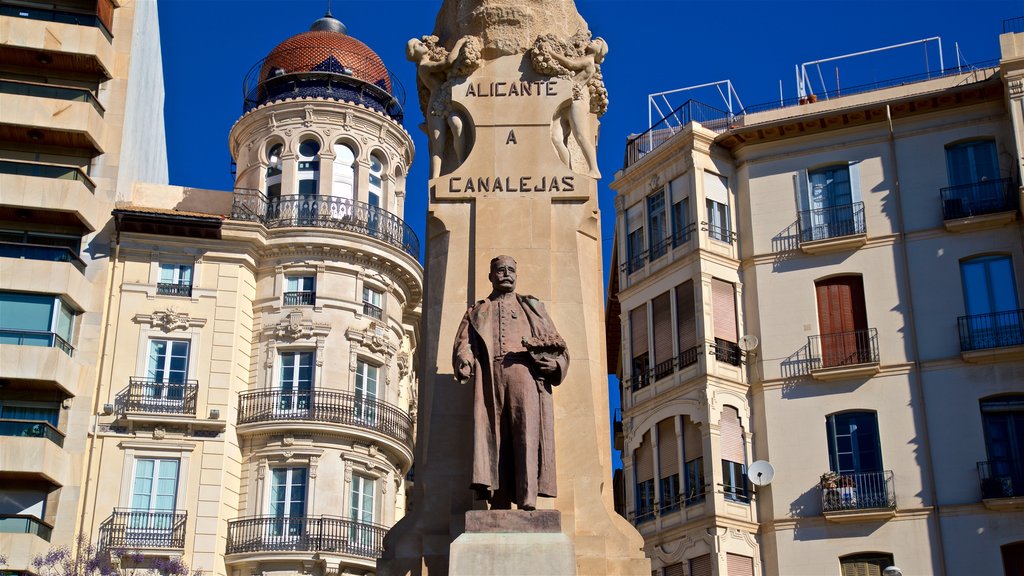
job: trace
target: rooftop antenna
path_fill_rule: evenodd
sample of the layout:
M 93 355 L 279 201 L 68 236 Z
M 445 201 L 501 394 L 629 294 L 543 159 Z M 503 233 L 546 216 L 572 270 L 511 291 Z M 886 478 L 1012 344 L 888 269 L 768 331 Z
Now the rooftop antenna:
M 327 0 L 327 10 L 325 16 L 328 17 L 333 17 L 331 11 L 331 0 Z

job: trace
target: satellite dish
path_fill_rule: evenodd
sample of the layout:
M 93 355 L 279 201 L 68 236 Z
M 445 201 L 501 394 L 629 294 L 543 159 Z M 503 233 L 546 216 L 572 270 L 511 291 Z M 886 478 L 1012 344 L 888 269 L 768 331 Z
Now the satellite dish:
M 752 463 L 748 468 L 747 475 L 751 483 L 757 486 L 766 486 L 772 481 L 775 472 L 773 466 L 767 461 L 759 460 Z
M 759 344 L 759 339 L 754 335 L 748 334 L 742 336 L 739 340 L 738 346 L 741 350 L 745 352 L 749 352 L 757 348 Z

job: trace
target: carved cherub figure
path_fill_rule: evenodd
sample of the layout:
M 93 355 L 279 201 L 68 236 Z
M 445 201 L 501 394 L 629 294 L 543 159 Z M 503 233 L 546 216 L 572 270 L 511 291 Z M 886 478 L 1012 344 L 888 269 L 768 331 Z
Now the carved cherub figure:
M 568 165 L 571 158 L 567 145 L 570 132 L 574 136 L 582 151 L 588 166 L 588 174 L 595 178 L 600 178 L 596 155 L 596 145 L 590 133 L 588 114 L 593 113 L 599 116 L 606 112 L 608 101 L 599 65 L 604 59 L 608 51 L 607 43 L 601 38 L 590 40 L 582 49 L 559 42 L 552 35 L 537 38 L 532 52 L 534 69 L 539 73 L 571 79 L 573 87 L 573 99 L 569 106 L 556 120 L 553 127 L 553 142 L 560 159 Z
M 472 36 L 463 37 L 457 41 L 450 52 L 439 45 L 437 36 L 424 36 L 420 39 L 411 39 L 407 44 L 407 59 L 417 64 L 418 84 L 426 121 L 425 130 L 427 134 L 430 159 L 430 179 L 440 176 L 442 158 L 447 142 L 448 130 L 453 134 L 452 142 L 457 162 L 461 163 L 464 159 L 466 148 L 466 139 L 464 119 L 453 107 L 451 101 L 451 86 L 455 79 L 466 76 L 479 65 L 480 52 L 478 40 Z

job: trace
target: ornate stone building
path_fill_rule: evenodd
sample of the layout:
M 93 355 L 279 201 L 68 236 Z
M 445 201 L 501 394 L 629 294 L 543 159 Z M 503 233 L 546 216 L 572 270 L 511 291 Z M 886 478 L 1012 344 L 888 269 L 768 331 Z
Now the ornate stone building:
M 224 192 L 136 182 L 95 212 L 95 226 L 108 234 L 90 250 L 110 260 L 100 267 L 92 327 L 50 340 L 91 345 L 96 417 L 85 402 L 73 454 L 53 448 L 54 457 L 78 462 L 79 471 L 59 469 L 75 482 L 82 477 L 79 527 L 71 503 L 64 544 L 78 531 L 122 568 L 157 565 L 166 558 L 181 558 L 193 569 L 212 574 L 297 573 L 358 575 L 373 572 L 386 529 L 406 513 L 406 475 L 411 467 L 417 388 L 413 370 L 423 285 L 419 241 L 403 219 L 406 174 L 414 153 L 412 140 L 402 126 L 404 93 L 378 56 L 328 14 L 306 31 L 286 39 L 251 69 L 241 117 L 230 131 L 229 146 L 237 168 L 234 191 Z M 24 353 L 36 349 L 5 343 L 3 368 L 37 372 L 19 377 L 38 380 L 46 362 L 30 363 Z M 28 286 L 33 276 L 28 269 L 19 281 Z M 50 355 L 70 354 L 58 346 Z M 58 363 L 55 378 L 66 377 Z
M 671 116 L 687 119 L 674 130 L 662 125 L 628 140 L 625 167 L 616 175 L 617 243 L 610 285 L 609 338 L 621 361 L 610 366 L 622 381 L 623 514 L 643 533 L 656 576 L 878 574 L 894 564 L 905 574 L 1020 574 L 1024 566 L 1024 515 L 1021 505 L 1024 416 L 1024 313 L 1018 296 L 1024 291 L 1024 235 L 1020 214 L 1024 124 L 1024 33 L 1001 35 L 1002 59 L 993 67 L 947 70 L 927 80 L 732 115 L 689 102 Z M 754 487 L 746 474 L 756 459 L 774 465 L 774 482 Z

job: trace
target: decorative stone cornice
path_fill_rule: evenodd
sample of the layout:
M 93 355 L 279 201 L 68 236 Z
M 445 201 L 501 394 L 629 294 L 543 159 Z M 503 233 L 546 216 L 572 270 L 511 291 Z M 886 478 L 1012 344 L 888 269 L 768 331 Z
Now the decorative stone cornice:
M 160 311 L 155 311 L 151 314 L 137 314 L 133 317 L 133 321 L 139 324 L 147 324 L 153 329 L 159 329 L 166 333 L 181 330 L 187 330 L 191 328 L 202 328 L 208 321 L 204 318 L 192 318 L 188 312 L 178 312 L 173 305 L 164 310 Z
M 350 328 L 345 333 L 345 337 L 354 344 L 358 344 L 367 351 L 389 357 L 394 356 L 398 351 L 397 347 L 388 336 L 389 332 L 384 324 L 376 321 L 371 321 L 364 329 Z
M 294 310 L 283 317 L 280 321 L 265 328 L 264 333 L 270 336 L 275 340 L 305 340 L 325 337 L 329 334 L 331 327 L 329 323 L 313 322 L 313 320 L 305 317 L 302 311 Z

